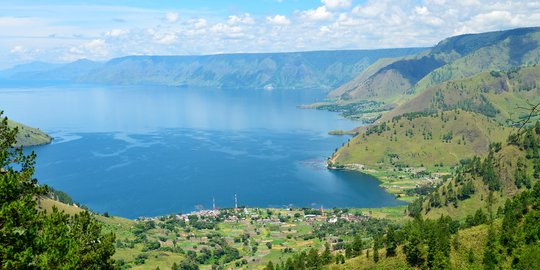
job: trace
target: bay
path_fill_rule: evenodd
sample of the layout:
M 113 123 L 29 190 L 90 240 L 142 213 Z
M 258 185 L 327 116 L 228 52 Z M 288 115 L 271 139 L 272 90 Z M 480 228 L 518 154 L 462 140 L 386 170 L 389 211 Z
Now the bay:
M 232 207 L 237 193 L 238 204 L 253 207 L 377 207 L 403 204 L 379 187 L 377 178 L 356 172 L 327 170 L 324 165 L 327 157 L 350 137 L 327 135 L 328 131 L 336 129 L 351 129 L 361 123 L 340 118 L 338 114 L 324 111 L 299 109 L 297 105 L 321 101 L 325 92 L 317 90 L 287 90 L 273 91 L 242 89 L 200 89 L 154 86 L 104 86 L 59 84 L 45 85 L 5 84 L 0 87 L 0 108 L 11 119 L 42 129 L 54 137 L 53 144 L 29 148 L 37 153 L 36 177 L 39 181 L 70 194 L 74 199 L 96 211 L 132 218 L 143 216 L 153 216 L 211 208 L 213 198 L 218 207 Z

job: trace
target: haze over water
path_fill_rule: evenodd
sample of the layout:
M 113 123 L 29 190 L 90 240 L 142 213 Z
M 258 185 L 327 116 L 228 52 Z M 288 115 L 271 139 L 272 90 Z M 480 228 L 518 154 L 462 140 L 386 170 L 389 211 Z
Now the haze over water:
M 402 204 L 381 188 L 375 178 L 355 172 L 329 171 L 324 166 L 326 157 L 349 138 L 327 135 L 328 131 L 336 129 L 351 129 L 361 123 L 339 118 L 338 114 L 322 111 L 297 109 L 297 105 L 323 100 L 325 94 L 320 91 L 291 90 L 286 91 L 196 89 L 149 86 L 122 87 L 62 85 L 48 86 L 11 86 L 3 84 L 0 89 L 0 107 L 10 119 L 43 129 L 55 138 L 51 145 L 32 148 L 38 155 L 36 173 L 38 180 L 71 195 L 74 200 L 87 205 L 93 210 L 131 218 L 191 211 L 201 207 L 210 208 L 214 197 L 218 207 L 233 207 L 234 193 L 238 194 L 239 204 L 255 207 L 279 207 L 290 205 L 301 207 L 376 207 Z

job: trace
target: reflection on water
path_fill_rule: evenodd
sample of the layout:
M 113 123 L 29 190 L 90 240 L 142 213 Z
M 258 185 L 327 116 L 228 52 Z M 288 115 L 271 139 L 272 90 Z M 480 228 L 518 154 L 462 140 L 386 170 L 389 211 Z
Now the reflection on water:
M 12 119 L 47 130 L 55 137 L 54 144 L 34 148 L 38 155 L 36 175 L 40 181 L 67 192 L 76 200 L 97 211 L 108 211 L 113 214 L 129 217 L 148 216 L 191 211 L 197 205 L 210 207 L 213 196 L 220 207 L 232 207 L 235 192 L 240 203 L 248 206 L 279 207 L 284 205 L 338 207 L 372 207 L 400 204 L 380 188 L 376 179 L 355 172 L 329 171 L 324 167 L 326 157 L 348 137 L 327 136 L 327 131 L 335 129 L 349 129 L 359 124 L 325 111 L 296 109 L 297 105 L 316 101 L 324 97 L 323 93 L 311 91 L 279 91 L 184 89 L 160 87 L 107 87 L 64 85 L 66 86 L 0 88 L 0 106 Z

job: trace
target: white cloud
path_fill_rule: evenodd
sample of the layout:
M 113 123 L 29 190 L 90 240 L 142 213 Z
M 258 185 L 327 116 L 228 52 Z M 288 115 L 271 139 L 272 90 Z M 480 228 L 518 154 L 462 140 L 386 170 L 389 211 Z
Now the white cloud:
M 248 12 L 240 16 L 234 15 L 228 17 L 228 23 L 233 25 L 236 24 L 254 24 L 255 22 L 255 21 Z
M 176 12 L 167 12 L 165 15 L 165 21 L 169 23 L 174 23 L 178 21 L 180 17 L 178 13 Z
M 429 12 L 428 8 L 424 6 L 420 7 L 416 6 L 418 7 L 415 7 L 415 12 L 420 15 L 428 15 L 429 13 Z
M 540 0 L 467 0 L 461 1 L 439 0 L 378 0 L 354 1 L 320 0 L 310 9 L 258 15 L 247 13 L 236 14 L 201 11 L 179 10 L 180 14 L 163 10 L 145 10 L 125 8 L 88 8 L 82 12 L 79 7 L 71 7 L 70 12 L 64 11 L 62 16 L 52 15 L 30 16 L 37 13 L 30 13 L 24 16 L 0 16 L 0 67 L 29 60 L 56 61 L 68 61 L 84 58 L 99 60 L 134 54 L 193 54 L 309 50 L 430 46 L 449 36 L 465 33 L 474 33 L 520 27 L 540 25 Z M 75 25 L 72 21 L 84 21 L 85 25 Z M 119 23 L 115 18 L 123 18 Z
M 342 9 L 349 8 L 351 5 L 352 1 L 350 0 L 321 0 L 321 1 L 324 5 L 330 9 Z
M 226 24 L 222 23 L 218 23 L 218 24 L 213 25 L 210 29 L 213 33 L 218 34 L 224 37 L 229 38 L 236 38 L 234 39 L 242 38 L 244 35 L 240 26 Z
M 315 9 L 307 10 L 301 12 L 300 15 L 301 18 L 311 21 L 316 21 L 327 20 L 331 18 L 332 17 L 332 13 L 328 10 L 326 6 L 321 6 Z
M 269 16 L 266 18 L 267 22 L 273 25 L 288 25 L 292 22 L 285 16 L 281 15 L 276 15 L 273 17 Z
M 84 44 L 85 47 L 91 50 L 98 50 L 102 49 L 106 47 L 106 41 L 102 39 L 94 39 Z
M 366 4 L 362 6 L 356 6 L 352 11 L 353 14 L 362 16 L 367 17 L 374 17 L 378 16 L 383 13 L 388 9 L 386 1 L 375 1 L 371 0 Z
M 168 33 L 164 34 L 156 34 L 154 37 L 154 39 L 157 43 L 162 44 L 168 45 L 172 44 L 176 42 L 178 38 L 176 34 L 172 33 Z
M 200 18 L 196 19 L 191 19 L 186 22 L 187 24 L 192 26 L 196 29 L 202 29 L 206 27 L 208 25 L 207 20 Z
M 12 54 L 18 54 L 25 53 L 27 51 L 25 47 L 18 45 L 14 47 L 10 50 L 11 55 Z
M 117 37 L 124 36 L 130 33 L 131 32 L 127 29 L 113 29 L 105 33 L 106 36 L 113 37 Z

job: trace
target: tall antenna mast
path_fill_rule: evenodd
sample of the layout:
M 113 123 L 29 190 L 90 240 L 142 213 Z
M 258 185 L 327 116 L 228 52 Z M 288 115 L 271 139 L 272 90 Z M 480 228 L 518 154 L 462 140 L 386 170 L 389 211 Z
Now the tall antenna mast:
M 238 209 L 237 196 L 236 192 L 234 198 L 235 208 L 236 209 Z
M 213 210 L 216 210 L 215 199 L 215 197 L 213 197 L 212 202 L 213 200 L 212 206 L 213 204 Z

